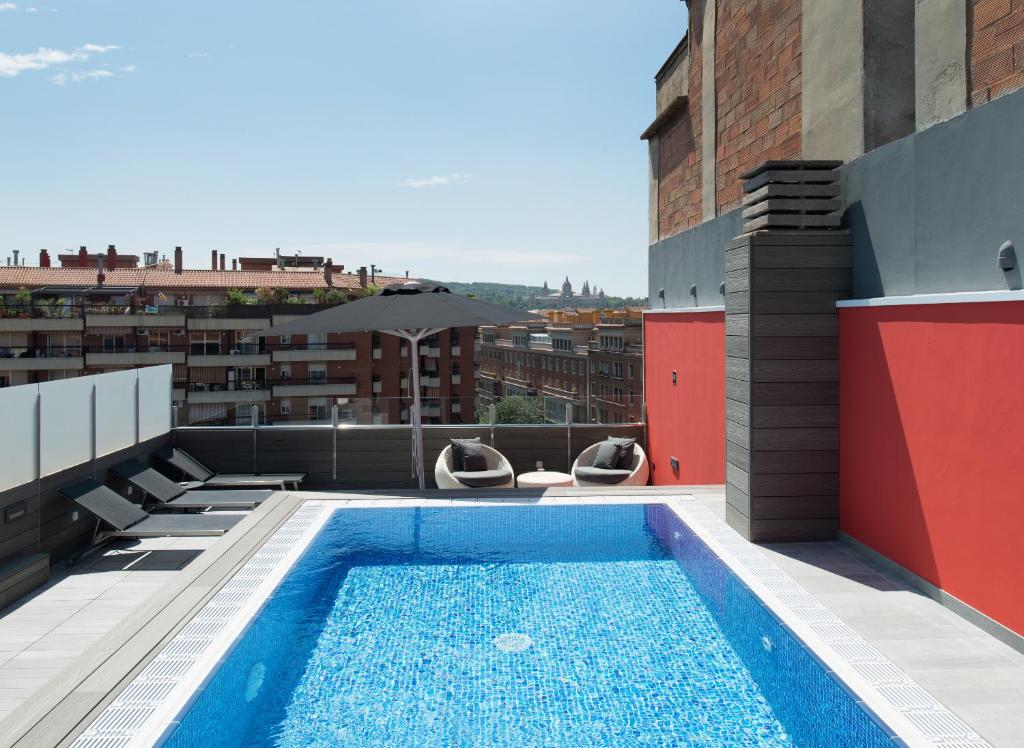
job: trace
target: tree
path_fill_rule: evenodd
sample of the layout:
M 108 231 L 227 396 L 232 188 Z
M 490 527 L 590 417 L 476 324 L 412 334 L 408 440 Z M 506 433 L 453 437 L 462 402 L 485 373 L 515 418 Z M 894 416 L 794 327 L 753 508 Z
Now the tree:
M 522 396 L 508 396 L 496 402 L 495 415 L 495 422 L 499 424 L 542 424 L 546 422 L 543 409 L 539 399 Z M 488 416 L 486 412 L 481 412 L 479 419 L 480 423 L 488 423 Z
M 22 286 L 15 292 L 15 301 L 20 305 L 28 305 L 31 301 L 31 292 L 26 287 Z
M 348 298 L 344 291 L 336 288 L 326 289 L 328 288 L 318 288 L 313 291 L 314 300 L 319 304 L 324 305 L 339 305 L 347 302 Z
M 229 306 L 242 305 L 248 304 L 249 300 L 245 292 L 237 288 L 229 288 L 225 294 L 225 304 Z
M 257 302 L 262 305 L 281 304 L 288 304 L 290 295 L 287 289 L 282 287 L 261 287 L 256 289 L 255 294 Z

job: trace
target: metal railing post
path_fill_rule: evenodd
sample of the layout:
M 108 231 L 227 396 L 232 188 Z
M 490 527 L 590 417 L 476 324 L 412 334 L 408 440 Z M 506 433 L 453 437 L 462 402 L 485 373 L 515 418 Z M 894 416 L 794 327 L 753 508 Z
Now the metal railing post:
M 490 431 L 490 446 L 494 449 L 495 441 L 496 406 L 493 402 L 488 407 L 488 416 Z
M 259 414 L 259 409 L 257 405 L 253 405 L 250 412 L 251 416 L 252 444 L 252 456 L 253 474 L 259 474 L 259 470 L 257 468 L 257 430 Z
M 332 405 L 332 479 L 337 481 L 337 442 L 339 419 L 339 409 L 337 403 Z
M 572 461 L 572 432 L 571 434 L 573 420 L 572 403 L 567 403 L 565 407 L 566 433 L 567 437 L 567 472 L 571 471 Z

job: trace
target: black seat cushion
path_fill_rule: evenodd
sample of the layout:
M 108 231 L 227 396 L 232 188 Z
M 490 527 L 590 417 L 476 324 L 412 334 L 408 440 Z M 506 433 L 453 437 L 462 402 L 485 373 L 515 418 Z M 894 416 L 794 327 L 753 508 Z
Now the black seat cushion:
M 574 474 L 577 479 L 589 482 L 608 484 L 611 485 L 620 483 L 630 476 L 632 471 L 628 470 L 614 469 L 605 469 L 587 466 L 579 466 L 574 470 Z
M 600 443 L 591 466 L 601 469 L 617 469 L 618 465 L 621 448 L 610 439 Z
M 510 481 L 513 477 L 511 471 L 500 469 L 492 470 L 456 471 L 452 473 L 454 478 L 461 483 L 471 487 L 490 487 L 502 485 Z
M 634 454 L 634 449 L 636 442 L 636 438 L 614 437 L 609 436 L 606 440 L 617 445 L 620 449 L 618 459 L 618 463 L 616 467 L 619 469 L 632 470 Z
M 485 454 L 479 437 L 468 439 L 451 439 L 453 472 L 466 471 L 482 471 L 487 470 L 487 463 Z

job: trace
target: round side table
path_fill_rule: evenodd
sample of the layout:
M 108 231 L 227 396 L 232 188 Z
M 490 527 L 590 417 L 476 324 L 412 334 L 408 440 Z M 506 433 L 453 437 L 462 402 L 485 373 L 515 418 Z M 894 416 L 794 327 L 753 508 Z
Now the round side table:
M 543 470 L 524 473 L 517 476 L 517 487 L 524 487 L 549 488 L 556 487 L 573 487 L 573 479 L 571 475 L 557 471 Z

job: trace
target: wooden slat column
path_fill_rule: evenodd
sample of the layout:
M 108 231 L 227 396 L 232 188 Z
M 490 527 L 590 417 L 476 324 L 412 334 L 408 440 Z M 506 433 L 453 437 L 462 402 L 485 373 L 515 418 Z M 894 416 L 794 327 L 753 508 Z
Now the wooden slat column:
M 727 522 L 754 542 L 831 539 L 838 529 L 838 319 L 835 302 L 851 295 L 851 247 L 849 234 L 842 230 L 809 230 L 769 229 L 752 231 L 737 238 L 726 252 L 726 342 Z

